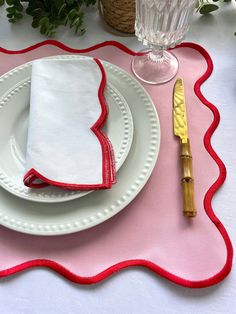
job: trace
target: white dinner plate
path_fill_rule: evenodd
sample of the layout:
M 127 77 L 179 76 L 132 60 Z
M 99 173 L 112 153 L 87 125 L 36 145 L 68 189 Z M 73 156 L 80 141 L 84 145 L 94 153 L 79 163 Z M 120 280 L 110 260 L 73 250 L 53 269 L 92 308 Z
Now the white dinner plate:
M 25 173 L 25 158 L 27 134 L 28 125 L 31 72 L 32 63 L 30 62 L 7 73 L 1 77 L 0 92 L 0 153 L 0 185 L 10 192 L 22 198 L 33 201 L 53 203 L 66 201 L 81 197 L 92 191 L 77 191 L 67 190 L 51 186 L 41 189 L 31 189 L 25 186 L 23 182 L 23 177 Z M 108 80 L 107 86 L 105 90 L 105 95 L 109 109 L 109 115 L 104 130 L 112 143 L 114 151 L 116 164 L 116 170 L 118 171 L 127 156 L 132 143 L 133 133 L 133 125 L 132 116 L 128 105 L 124 98 L 116 88 L 112 85 L 112 80 Z M 70 59 L 74 56 L 60 56 L 56 59 Z M 77 59 L 83 59 L 88 57 L 77 56 Z
M 134 135 L 132 145 L 129 153 L 123 165 L 120 169 L 117 176 L 117 182 L 111 189 L 107 190 L 96 191 L 83 197 L 65 203 L 49 204 L 45 204 L 37 202 L 31 202 L 17 197 L 9 193 L 5 189 L 0 188 L 0 223 L 12 229 L 23 232 L 38 235 L 55 235 L 71 233 L 89 228 L 98 224 L 108 219 L 116 214 L 131 202 L 143 187 L 147 181 L 151 174 L 156 162 L 159 150 L 160 142 L 160 126 L 158 116 L 154 105 L 150 97 L 139 82 L 124 71 L 118 67 L 103 61 L 108 80 L 126 100 L 131 110 L 134 124 Z M 21 133 L 21 128 L 19 125 L 17 131 Z M 21 70 L 19 69 L 16 75 L 20 75 Z M 13 75 L 17 83 L 20 81 Z M 12 85 L 11 83 L 7 91 Z

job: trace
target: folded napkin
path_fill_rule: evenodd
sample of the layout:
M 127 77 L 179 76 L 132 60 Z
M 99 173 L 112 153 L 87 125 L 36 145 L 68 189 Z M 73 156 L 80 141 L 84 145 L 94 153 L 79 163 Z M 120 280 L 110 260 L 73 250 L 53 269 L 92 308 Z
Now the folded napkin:
M 106 76 L 101 62 L 97 59 L 81 59 L 61 60 L 43 59 L 34 61 L 32 65 L 30 108 L 30 115 L 29 122 L 24 183 L 27 187 L 39 188 L 51 185 L 69 189 L 82 190 L 110 188 L 115 181 L 114 157 L 111 143 L 106 136 L 102 133 L 101 128 L 106 120 L 108 113 L 107 105 L 103 94 L 106 83 Z

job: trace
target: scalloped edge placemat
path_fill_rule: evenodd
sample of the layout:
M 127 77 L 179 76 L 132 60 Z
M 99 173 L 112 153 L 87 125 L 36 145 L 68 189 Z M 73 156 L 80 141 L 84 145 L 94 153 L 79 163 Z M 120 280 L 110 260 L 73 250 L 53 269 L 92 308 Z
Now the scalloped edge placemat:
M 150 269 L 155 273 L 172 281 L 180 285 L 193 288 L 207 287 L 216 284 L 224 279 L 229 273 L 232 266 L 233 250 L 231 242 L 226 230 L 214 213 L 211 204 L 212 199 L 215 193 L 223 183 L 226 177 L 226 169 L 223 163 L 211 146 L 211 137 L 218 125 L 220 120 L 219 112 L 216 107 L 205 99 L 200 90 L 201 84 L 211 75 L 213 68 L 213 63 L 208 53 L 199 45 L 192 43 L 183 43 L 174 49 L 185 48 L 191 48 L 199 53 L 205 60 L 207 65 L 205 73 L 200 77 L 194 85 L 194 91 L 198 98 L 213 114 L 213 119 L 205 134 L 203 139 L 205 148 L 217 165 L 219 174 L 217 178 L 205 194 L 203 202 L 205 211 L 204 214 L 211 221 L 222 238 L 222 251 L 217 253 L 224 255 L 219 260 L 220 270 L 209 276 L 203 275 L 203 278 L 197 279 L 188 279 L 187 276 L 180 276 L 174 268 L 170 270 L 172 261 L 166 260 L 169 264 L 168 267 L 163 267 L 161 257 L 166 258 L 165 254 L 157 257 L 154 252 L 161 248 L 153 247 L 153 252 L 149 252 L 149 257 L 145 259 L 140 255 L 133 259 L 127 259 L 105 266 L 101 266 L 99 271 L 94 268 L 91 275 L 83 269 L 84 275 L 80 275 L 61 262 L 55 262 L 48 250 L 49 259 L 36 258 L 31 260 L 26 253 L 23 259 L 29 261 L 18 263 L 11 259 L 10 246 L 14 247 L 18 253 L 24 255 L 24 249 L 21 253 L 21 246 L 25 248 L 30 246 L 30 241 L 37 243 L 32 254 L 37 256 L 41 254 L 37 252 L 37 244 L 40 246 L 40 241 L 44 241 L 51 242 L 52 248 L 55 247 L 55 238 L 60 242 L 58 237 L 48 238 L 38 237 L 23 234 L 1 227 L 0 232 L 1 232 L 2 246 L 6 248 L 9 260 L 4 261 L 2 257 L 0 264 L 0 277 L 7 276 L 31 267 L 40 266 L 48 267 L 56 271 L 68 279 L 74 282 L 84 284 L 90 284 L 99 282 L 115 272 L 129 266 L 144 266 Z M 137 54 L 116 41 L 109 41 L 81 50 L 68 47 L 58 41 L 48 40 L 19 51 L 12 51 L 2 48 L 0 50 L 4 55 L 22 55 L 21 63 L 30 61 L 27 55 L 41 47 L 58 47 L 62 54 L 68 53 L 95 54 L 102 58 L 102 49 L 116 49 L 128 58 Z M 149 191 L 152 175 L 150 181 L 138 197 L 123 211 L 111 219 L 107 222 L 86 231 L 89 240 L 91 232 L 100 229 L 99 233 L 110 224 L 114 227 L 119 222 L 125 218 L 133 208 L 135 203 L 142 202 L 142 197 Z M 64 237 L 68 247 L 70 244 L 70 240 L 76 236 L 83 238 L 82 232 L 74 235 L 60 236 L 60 240 Z M 1 62 L 1 72 L 3 73 L 9 70 L 9 63 Z M 155 91 L 152 87 L 145 86 L 153 98 L 155 103 L 156 98 Z M 119 53 L 108 61 L 113 62 L 119 65 Z M 200 264 L 195 273 L 200 273 L 201 268 L 204 274 L 204 263 Z M 20 64 L 14 64 L 14 56 L 12 56 L 12 61 L 11 68 Z M 149 234 L 150 230 L 146 231 L 147 238 L 152 239 Z M 204 243 L 196 242 L 196 245 L 202 246 Z M 191 227 L 188 230 L 191 240 Z M 158 263 L 151 260 L 156 258 Z M 172 260 L 177 264 L 179 260 Z M 192 253 L 191 259 L 195 258 Z M 187 226 L 183 224 L 183 229 Z M 165 85 L 162 89 L 165 91 Z M 189 275 L 192 269 L 189 269 Z M 193 131 L 197 132 L 197 128 Z M 214 248 L 216 252 L 218 248 Z M 188 263 L 188 259 L 184 263 Z

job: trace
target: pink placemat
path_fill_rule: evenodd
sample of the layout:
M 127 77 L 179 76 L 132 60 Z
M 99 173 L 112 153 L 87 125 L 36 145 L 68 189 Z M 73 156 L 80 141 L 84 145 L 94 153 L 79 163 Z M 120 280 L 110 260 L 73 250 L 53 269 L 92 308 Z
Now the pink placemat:
M 159 115 L 161 126 L 161 147 L 157 163 L 152 175 L 145 187 L 132 203 L 118 214 L 104 223 L 85 231 L 69 235 L 51 237 L 33 236 L 13 231 L 0 226 L 0 276 L 7 276 L 30 267 L 39 266 L 50 267 L 70 280 L 78 283 L 89 284 L 100 281 L 117 271 L 128 266 L 143 266 L 147 267 L 157 274 L 183 286 L 195 288 L 213 285 L 224 279 L 231 270 L 233 251 L 230 239 L 224 227 L 215 215 L 211 206 L 211 201 L 214 194 L 223 183 L 226 176 L 226 168 L 211 146 L 210 139 L 220 120 L 218 110 L 204 98 L 200 91 L 200 86 L 210 75 L 213 69 L 213 65 L 210 57 L 204 49 L 198 45 L 190 43 L 184 43 L 173 50 L 180 62 L 180 66 L 178 76 L 184 77 L 188 109 L 188 119 L 194 164 L 196 204 L 199 213 L 195 219 L 189 220 L 182 216 L 179 156 L 179 145 L 172 133 L 172 93 L 174 80 L 162 86 L 144 86 L 153 99 Z M 92 56 L 111 62 L 131 73 L 130 63 L 135 52 L 116 42 L 107 42 L 82 50 L 72 49 L 58 42 L 49 40 L 20 51 L 10 51 L 0 47 L 0 74 L 28 61 L 45 56 L 63 54 L 80 54 Z

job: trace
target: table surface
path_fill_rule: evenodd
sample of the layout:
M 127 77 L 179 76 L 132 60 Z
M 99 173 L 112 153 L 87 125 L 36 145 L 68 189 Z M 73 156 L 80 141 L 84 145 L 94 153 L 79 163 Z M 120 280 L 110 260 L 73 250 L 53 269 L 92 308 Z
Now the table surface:
M 127 313 L 132 314 L 145 313 L 202 313 L 236 313 L 236 272 L 234 266 L 231 274 L 221 284 L 209 288 L 194 290 L 178 286 L 154 275 L 149 271 L 142 268 L 132 268 L 124 270 L 99 284 L 88 286 L 76 285 L 47 269 L 34 269 L 0 280 L 0 310 L 1 314 L 74 313 Z M 214 64 L 214 72 L 202 88 L 203 93 L 207 99 L 217 106 L 221 115 L 221 122 L 212 139 L 213 146 L 226 165 L 228 173 L 226 182 L 213 199 L 213 207 L 216 214 L 225 226 L 234 244 L 236 243 L 236 179 L 236 140 L 236 125 L 235 121 L 236 113 L 236 38 L 233 34 L 236 30 L 236 3 L 224 5 L 222 9 L 212 15 L 204 16 L 195 15 L 191 28 L 186 38 L 187 41 L 195 42 L 206 48 L 212 57 Z M 86 15 L 87 33 L 82 37 L 75 36 L 70 30 L 61 29 L 55 39 L 75 48 L 83 48 L 107 40 L 116 40 L 122 42 L 132 49 L 137 50 L 143 48 L 135 37 L 120 37 L 108 33 L 95 8 L 88 10 Z M 20 49 L 46 39 L 30 26 L 30 18 L 27 18 L 16 25 L 12 25 L 6 20 L 4 8 L 0 8 L 0 46 L 10 49 Z

